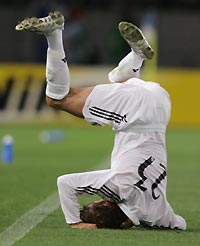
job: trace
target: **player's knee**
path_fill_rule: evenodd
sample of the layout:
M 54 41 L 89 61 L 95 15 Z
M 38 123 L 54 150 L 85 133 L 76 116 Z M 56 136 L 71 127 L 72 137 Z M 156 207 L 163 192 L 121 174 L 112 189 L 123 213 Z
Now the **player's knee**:
M 47 105 L 53 108 L 57 108 L 58 109 L 62 107 L 62 100 L 58 100 L 50 98 L 51 97 L 46 96 L 46 101 Z

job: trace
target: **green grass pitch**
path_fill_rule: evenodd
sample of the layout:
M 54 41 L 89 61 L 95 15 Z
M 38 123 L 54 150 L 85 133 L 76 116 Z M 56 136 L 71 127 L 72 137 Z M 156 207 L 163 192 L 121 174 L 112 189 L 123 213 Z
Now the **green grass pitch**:
M 112 150 L 114 133 L 108 128 L 101 129 L 97 127 L 50 125 L 47 126 L 43 125 L 2 125 L 0 131 L 0 137 L 8 133 L 13 135 L 15 141 L 14 146 L 14 161 L 11 165 L 6 165 L 0 162 L 0 233 L 4 231 L 8 226 L 12 224 L 22 215 L 40 203 L 54 191 L 56 190 L 56 180 L 58 176 L 67 173 L 94 170 L 96 165 L 106 159 Z M 123 231 L 119 230 L 81 230 L 69 228 L 65 223 L 63 215 L 60 208 L 46 218 L 23 238 L 14 244 L 16 246 L 59 246 L 66 245 L 78 246 L 101 245 L 105 246 L 116 245 L 155 246 L 153 245 L 194 246 L 199 245 L 200 241 L 200 143 L 200 129 L 168 129 L 167 134 L 168 164 L 168 199 L 176 213 L 180 214 L 186 218 L 188 229 L 184 232 L 174 231 L 148 230 L 140 228 L 127 230 Z M 66 136 L 64 141 L 53 143 L 44 144 L 40 142 L 38 137 L 41 131 L 46 129 L 50 130 L 55 129 L 60 129 Z M 81 202 L 89 202 L 88 198 L 84 198 Z

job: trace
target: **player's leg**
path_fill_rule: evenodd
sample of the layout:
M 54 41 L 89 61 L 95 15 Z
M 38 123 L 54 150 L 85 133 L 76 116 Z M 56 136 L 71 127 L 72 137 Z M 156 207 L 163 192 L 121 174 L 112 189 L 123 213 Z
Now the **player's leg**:
M 98 190 L 102 185 L 107 178 L 110 172 L 110 170 L 100 170 L 102 171 L 87 172 L 83 173 L 71 174 L 64 175 L 59 177 L 57 181 L 58 190 L 60 199 L 61 206 L 65 217 L 66 223 L 71 224 L 79 223 L 81 221 L 80 216 L 80 207 L 77 200 L 78 196 L 79 195 L 83 194 L 88 195 L 93 195 L 98 193 Z
M 154 54 L 152 49 L 145 37 L 140 29 L 131 23 L 126 22 L 123 22 L 119 23 L 119 30 L 122 36 L 127 42 L 130 46 L 131 47 L 131 51 L 126 57 L 121 60 L 117 67 L 112 70 L 109 74 L 109 81 L 114 83 L 115 82 L 122 82 L 128 80 L 126 79 L 135 78 L 139 78 L 139 73 L 144 59 L 145 60 L 152 59 L 152 58 Z
M 123 82 L 131 78 L 139 78 L 140 69 L 142 65 L 143 61 L 143 58 L 139 57 L 133 50 L 119 62 L 118 66 L 113 69 L 108 75 L 108 78 L 111 83 Z
M 49 13 L 48 17 L 40 18 L 33 17 L 31 18 L 27 18 L 20 22 L 16 27 L 16 31 L 27 31 L 34 32 L 39 34 L 43 34 L 46 38 L 48 43 L 47 57 L 46 68 L 46 76 L 47 82 L 46 95 L 51 98 L 59 100 L 63 98 L 68 94 L 70 86 L 70 76 L 68 67 L 63 46 L 62 33 L 63 28 L 64 30 L 64 16 L 59 12 L 57 11 L 53 13 Z
M 63 28 L 64 30 L 64 16 L 59 12 L 57 11 L 53 13 L 49 13 L 48 17 L 40 18 L 33 17 L 31 18 L 27 18 L 20 22 L 16 27 L 16 31 L 27 31 L 34 32 L 39 34 L 43 34 L 46 38 L 48 43 L 47 57 L 46 70 L 46 77 L 47 81 L 46 94 L 47 104 L 52 107 L 61 110 L 65 111 L 78 117 L 83 118 L 82 110 L 85 104 L 86 99 L 93 89 L 93 87 L 75 88 L 70 88 L 70 76 L 68 67 L 63 46 L 62 33 Z

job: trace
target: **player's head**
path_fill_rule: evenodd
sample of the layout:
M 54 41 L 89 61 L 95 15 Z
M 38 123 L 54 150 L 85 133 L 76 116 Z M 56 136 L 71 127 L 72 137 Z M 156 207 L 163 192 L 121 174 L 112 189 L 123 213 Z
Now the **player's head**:
M 127 217 L 116 204 L 106 201 L 99 201 L 97 202 L 93 202 L 83 207 L 84 208 L 80 211 L 80 215 L 83 222 L 96 224 L 97 228 L 102 228 L 119 229 L 123 229 L 122 224 L 128 219 Z

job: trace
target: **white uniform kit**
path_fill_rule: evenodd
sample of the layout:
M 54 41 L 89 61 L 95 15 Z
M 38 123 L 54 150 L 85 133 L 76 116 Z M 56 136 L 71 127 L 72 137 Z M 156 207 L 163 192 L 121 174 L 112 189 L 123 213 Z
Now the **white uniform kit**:
M 86 120 L 91 124 L 106 125 L 110 125 L 116 133 L 114 147 L 111 160 L 111 169 L 99 171 L 65 175 L 58 178 L 58 185 L 61 204 L 67 224 L 76 223 L 80 221 L 80 208 L 76 198 L 80 194 L 97 194 L 106 200 L 116 202 L 121 209 L 132 221 L 136 225 L 142 223 L 150 226 L 154 226 L 170 228 L 186 229 L 186 224 L 184 219 L 180 216 L 174 213 L 166 198 L 166 167 L 167 161 L 166 154 L 165 135 L 166 127 L 170 117 L 171 105 L 169 95 L 159 84 L 151 82 L 145 82 L 136 78 L 132 78 L 124 83 L 120 83 L 101 85 L 96 86 L 86 100 L 83 110 L 83 114 Z
M 62 208 L 65 216 L 66 222 L 70 224 L 80 222 L 80 209 L 76 198 L 80 194 L 97 194 L 105 199 L 117 203 L 121 209 L 132 221 L 136 225 L 142 223 L 149 226 L 154 226 L 170 228 L 186 229 L 186 224 L 184 219 L 174 213 L 166 198 L 166 170 L 167 160 L 166 156 L 165 135 L 166 127 L 170 117 L 171 106 L 169 97 L 166 91 L 157 84 L 152 82 L 145 82 L 137 78 L 144 59 L 152 59 L 154 53 L 140 29 L 128 22 L 121 22 L 118 27 L 122 36 L 131 47 L 131 52 L 119 62 L 118 66 L 109 73 L 109 80 L 113 84 L 99 85 L 94 88 L 86 100 L 82 113 L 86 121 L 94 125 L 110 125 L 116 133 L 114 147 L 111 160 L 111 169 L 99 171 L 65 175 L 58 178 L 58 189 Z M 27 18 L 22 21 L 16 26 L 16 30 L 20 31 L 24 30 L 44 34 L 47 40 L 48 45 L 46 71 L 47 82 L 46 95 L 52 99 L 61 100 L 70 94 L 70 98 L 74 98 L 70 93 L 70 76 L 62 40 L 62 31 L 64 28 L 64 17 L 60 12 L 56 11 L 43 18 Z

